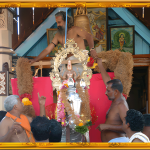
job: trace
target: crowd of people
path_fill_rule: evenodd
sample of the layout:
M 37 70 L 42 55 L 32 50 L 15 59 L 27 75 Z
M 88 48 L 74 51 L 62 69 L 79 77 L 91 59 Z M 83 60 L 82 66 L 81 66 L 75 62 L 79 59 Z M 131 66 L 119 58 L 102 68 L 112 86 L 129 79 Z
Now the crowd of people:
M 143 115 L 142 113 L 138 111 L 133 109 L 129 109 L 126 99 L 123 93 L 123 85 L 119 79 L 113 79 L 112 81 L 108 74 L 104 68 L 101 59 L 97 57 L 97 54 L 94 48 L 94 44 L 92 35 L 88 33 L 82 28 L 73 26 L 70 18 L 68 16 L 68 25 L 67 38 L 74 39 L 80 49 L 85 49 L 84 43 L 84 39 L 86 39 L 89 45 L 90 49 L 90 53 L 93 58 L 96 59 L 104 82 L 106 86 L 106 94 L 111 102 L 112 101 L 111 105 L 106 115 L 106 120 L 104 124 L 99 124 L 98 128 L 101 132 L 101 138 L 102 142 L 149 142 L 150 134 L 149 127 L 150 129 L 150 115 L 148 114 Z M 40 116 L 33 115 L 27 114 L 24 110 L 25 108 L 18 95 L 11 95 L 6 98 L 4 102 L 4 106 L 6 111 L 0 111 L 0 142 L 60 142 L 62 135 L 62 128 L 61 124 L 54 119 L 49 120 L 45 115 L 45 105 L 46 97 L 39 97 L 40 112 Z M 33 60 L 30 60 L 30 64 L 40 60 L 50 53 L 55 46 L 59 43 L 64 44 L 65 39 L 65 35 L 66 13 L 61 11 L 56 14 L 56 20 L 58 28 L 58 32 L 57 33 L 52 41 L 45 50 L 43 50 L 39 56 Z
M 105 93 L 108 97 L 108 99 L 112 101 L 110 108 L 106 115 L 106 120 L 105 124 L 101 124 L 97 127 L 101 132 L 101 138 L 102 142 L 142 142 L 149 142 L 150 134 L 149 130 L 150 126 L 150 114 L 143 114 L 138 111 L 133 109 L 129 109 L 127 102 L 122 92 L 123 88 L 121 81 L 119 79 L 115 79 L 111 80 L 108 74 L 104 68 L 102 64 L 102 60 L 97 58 L 98 65 L 100 69 L 103 80 L 106 85 L 106 93 Z M 36 116 L 32 118 L 28 119 L 28 115 L 24 113 L 24 106 L 20 99 L 18 95 L 11 95 L 6 98 L 4 102 L 4 106 L 6 111 L 0 111 L 0 142 L 60 142 L 62 135 L 62 128 L 61 124 L 54 119 L 49 120 L 45 115 L 45 114 L 42 108 L 43 113 L 40 113 L 41 116 Z M 45 102 L 46 98 L 44 97 L 39 97 L 39 105 L 45 106 Z
M 62 132 L 62 128 L 61 124 L 54 119 L 49 120 L 45 115 L 41 116 L 36 116 L 31 120 L 29 117 L 28 119 L 28 114 L 23 114 L 25 108 L 18 95 L 11 95 L 7 97 L 4 102 L 4 106 L 6 111 L 0 111 L 0 142 L 60 142 L 61 140 Z M 41 97 L 40 96 L 39 99 L 39 103 L 41 99 Z M 44 108 L 45 106 L 45 102 L 43 106 Z M 47 99 L 44 98 L 42 101 Z

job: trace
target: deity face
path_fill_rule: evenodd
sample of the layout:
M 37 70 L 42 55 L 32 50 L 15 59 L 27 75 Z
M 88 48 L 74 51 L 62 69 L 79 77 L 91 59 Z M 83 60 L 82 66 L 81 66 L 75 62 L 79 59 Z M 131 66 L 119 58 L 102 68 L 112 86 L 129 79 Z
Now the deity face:
M 70 71 L 72 70 L 72 65 L 70 60 L 68 60 L 67 70 Z
M 121 38 L 124 38 L 124 36 L 125 35 L 121 34 Z

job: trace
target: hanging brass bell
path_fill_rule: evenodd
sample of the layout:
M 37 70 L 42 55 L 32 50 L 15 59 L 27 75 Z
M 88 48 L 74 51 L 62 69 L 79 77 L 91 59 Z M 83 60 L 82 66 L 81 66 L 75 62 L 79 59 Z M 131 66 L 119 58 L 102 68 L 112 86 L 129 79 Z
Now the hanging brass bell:
M 90 27 L 90 24 L 89 19 L 87 15 L 87 11 L 86 8 L 77 8 L 76 13 L 74 16 L 74 26 L 77 26 L 82 28 L 89 33 L 92 34 Z
M 87 9 L 85 8 L 77 8 L 76 12 L 74 16 L 74 26 L 77 26 L 82 28 L 90 34 L 93 35 L 94 42 L 95 44 L 99 42 L 99 40 L 95 37 L 94 36 L 92 32 L 90 27 L 90 23 L 89 19 L 87 15 Z

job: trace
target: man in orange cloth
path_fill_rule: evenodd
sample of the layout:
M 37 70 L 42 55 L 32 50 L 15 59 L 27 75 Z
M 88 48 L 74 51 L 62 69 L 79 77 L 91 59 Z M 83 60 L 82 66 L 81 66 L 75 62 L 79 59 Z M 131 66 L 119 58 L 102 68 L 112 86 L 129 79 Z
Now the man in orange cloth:
M 19 96 L 15 95 L 10 95 L 5 99 L 4 104 L 5 109 L 7 112 L 6 116 L 0 123 L 0 142 L 35 142 L 33 135 L 31 131 L 30 123 L 29 122 L 26 116 L 25 116 L 21 114 L 24 106 L 22 102 L 20 100 Z
M 101 138 L 102 142 L 128 142 L 129 140 L 129 139 L 125 137 L 125 133 L 123 130 L 123 121 L 126 116 L 126 112 L 129 110 L 128 105 L 125 98 L 122 93 L 123 89 L 123 86 L 120 80 L 116 79 L 111 80 L 111 79 L 105 69 L 102 64 L 102 60 L 99 58 L 98 57 L 97 61 L 103 80 L 106 86 L 106 90 L 105 94 L 109 97 L 107 98 L 112 101 L 110 108 L 107 113 L 106 115 L 106 119 L 105 124 L 101 124 L 99 125 L 99 129 L 101 132 Z

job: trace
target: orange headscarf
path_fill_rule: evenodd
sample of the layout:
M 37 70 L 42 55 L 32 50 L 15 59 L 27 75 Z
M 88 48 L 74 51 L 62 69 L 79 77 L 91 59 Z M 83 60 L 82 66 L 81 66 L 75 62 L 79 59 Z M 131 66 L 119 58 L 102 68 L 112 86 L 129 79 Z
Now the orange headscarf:
M 31 131 L 31 127 L 29 122 L 26 116 L 21 114 L 20 117 L 21 118 L 17 118 L 18 117 L 14 116 L 8 112 L 7 112 L 6 116 L 12 118 L 14 121 L 16 119 L 16 122 L 22 123 L 20 125 L 24 128 L 28 137 L 29 141 L 33 143 L 34 141 L 35 143 L 35 140 Z

